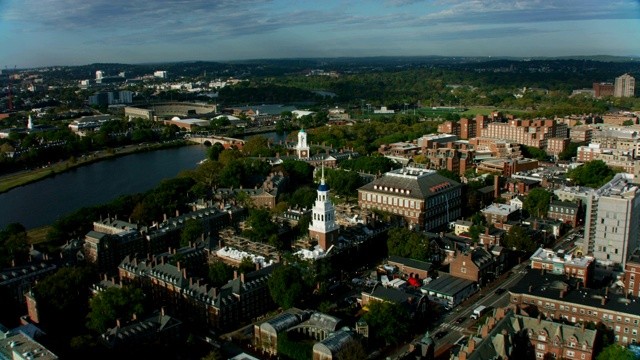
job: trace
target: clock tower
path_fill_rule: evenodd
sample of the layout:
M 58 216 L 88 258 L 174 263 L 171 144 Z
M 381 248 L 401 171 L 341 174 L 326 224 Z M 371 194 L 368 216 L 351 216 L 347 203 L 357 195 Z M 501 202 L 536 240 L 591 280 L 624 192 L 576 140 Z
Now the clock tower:
M 305 129 L 301 129 L 298 133 L 298 142 L 296 147 L 297 151 L 298 158 L 303 159 L 309 159 L 309 148 L 307 142 L 307 133 L 303 130 Z
M 335 221 L 335 209 L 329 197 L 329 187 L 325 184 L 324 171 L 324 166 L 322 166 L 322 172 L 321 183 L 318 188 L 317 193 L 317 198 L 312 210 L 312 222 L 309 227 L 309 236 L 314 240 L 316 240 L 323 250 L 327 251 L 332 245 L 338 245 L 338 233 L 339 227 Z

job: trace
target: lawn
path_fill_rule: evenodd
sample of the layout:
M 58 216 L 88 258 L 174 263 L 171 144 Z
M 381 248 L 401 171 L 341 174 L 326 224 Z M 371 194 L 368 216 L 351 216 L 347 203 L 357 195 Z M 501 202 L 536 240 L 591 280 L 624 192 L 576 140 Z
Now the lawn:
M 51 228 L 51 226 L 45 226 L 43 227 L 42 227 L 30 230 L 27 231 L 27 235 L 29 239 L 29 243 L 32 244 L 36 244 L 41 243 L 46 241 L 46 236 L 49 231 Z

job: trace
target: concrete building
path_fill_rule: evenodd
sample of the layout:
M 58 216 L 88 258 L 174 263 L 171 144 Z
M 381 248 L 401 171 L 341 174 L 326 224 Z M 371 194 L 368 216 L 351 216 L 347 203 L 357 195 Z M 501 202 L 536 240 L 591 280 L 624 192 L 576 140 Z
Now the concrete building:
M 166 71 L 154 71 L 154 72 L 153 76 L 157 78 L 166 79 L 168 78 L 168 72 Z
M 104 105 L 125 104 L 129 104 L 133 102 L 133 92 L 129 91 L 100 91 L 89 97 L 88 101 L 90 105 Z
M 430 230 L 449 223 L 461 216 L 461 184 L 440 175 L 436 171 L 416 168 L 404 168 L 391 171 L 358 189 L 358 205 L 364 209 L 378 209 L 403 218 L 406 224 L 411 228 L 416 228 L 422 230 Z
M 616 78 L 615 77 L 614 92 L 614 97 L 634 97 L 635 91 L 635 78 L 626 73 Z
M 58 356 L 28 335 L 21 331 L 10 331 L 0 324 L 0 352 L 0 359 L 15 360 L 31 360 L 35 359 L 42 360 L 57 360 Z
M 640 226 L 640 198 L 637 185 L 631 183 L 633 175 L 618 172 L 612 180 L 592 193 L 592 197 L 587 203 L 587 211 L 585 223 L 584 250 L 585 254 L 592 254 L 599 264 L 609 267 L 621 264 L 624 269 L 624 264 L 631 252 L 639 246 Z
M 602 144 L 592 143 L 587 146 L 582 146 L 578 147 L 576 161 L 583 163 L 595 160 L 601 160 L 608 166 L 612 168 L 620 169 L 624 172 L 629 173 L 634 173 L 636 165 L 636 155 L 634 150 L 622 149 L 610 149 L 604 148 L 600 145 Z
M 569 129 L 569 134 L 571 142 L 590 142 L 593 134 L 593 129 L 589 127 L 585 126 L 575 126 Z
M 617 127 L 606 127 L 593 132 L 592 136 L 591 143 L 599 144 L 602 148 L 633 151 L 636 156 L 640 153 L 640 137 L 637 130 Z

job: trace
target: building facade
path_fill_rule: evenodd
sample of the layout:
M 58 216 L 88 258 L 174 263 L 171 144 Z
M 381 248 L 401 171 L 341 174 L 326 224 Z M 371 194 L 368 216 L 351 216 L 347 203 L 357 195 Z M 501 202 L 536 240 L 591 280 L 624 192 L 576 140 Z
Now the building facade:
M 635 91 L 635 78 L 626 73 L 615 79 L 614 90 L 614 97 L 634 97 Z
M 462 204 L 461 195 L 462 186 L 457 182 L 440 175 L 436 171 L 416 168 L 405 168 L 391 171 L 358 189 L 358 205 L 364 209 L 376 209 L 385 211 L 392 215 L 400 216 L 409 227 L 423 230 L 430 230 L 449 223 L 460 217 Z
M 324 172 L 324 168 L 323 166 L 322 171 L 321 183 L 317 190 L 317 197 L 312 210 L 312 222 L 309 227 L 309 234 L 310 238 L 315 240 L 321 246 L 323 250 L 327 251 L 332 246 L 338 244 L 338 235 L 339 227 L 335 221 L 335 209 L 329 195 L 329 188 L 325 183 Z

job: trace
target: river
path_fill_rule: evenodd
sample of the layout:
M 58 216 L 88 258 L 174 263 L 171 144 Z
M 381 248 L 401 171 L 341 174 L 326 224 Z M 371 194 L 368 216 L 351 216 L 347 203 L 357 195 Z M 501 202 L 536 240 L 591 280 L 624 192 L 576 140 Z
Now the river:
M 182 171 L 196 168 L 198 162 L 206 157 L 206 148 L 198 145 L 139 153 L 105 160 L 71 170 L 9 191 L 0 195 L 0 230 L 10 223 L 19 222 L 28 229 L 49 225 L 61 217 L 82 207 L 91 206 L 109 202 L 121 195 L 140 193 L 153 188 L 163 179 L 172 178 Z M 274 133 L 260 134 L 271 139 L 276 143 L 287 136 Z

